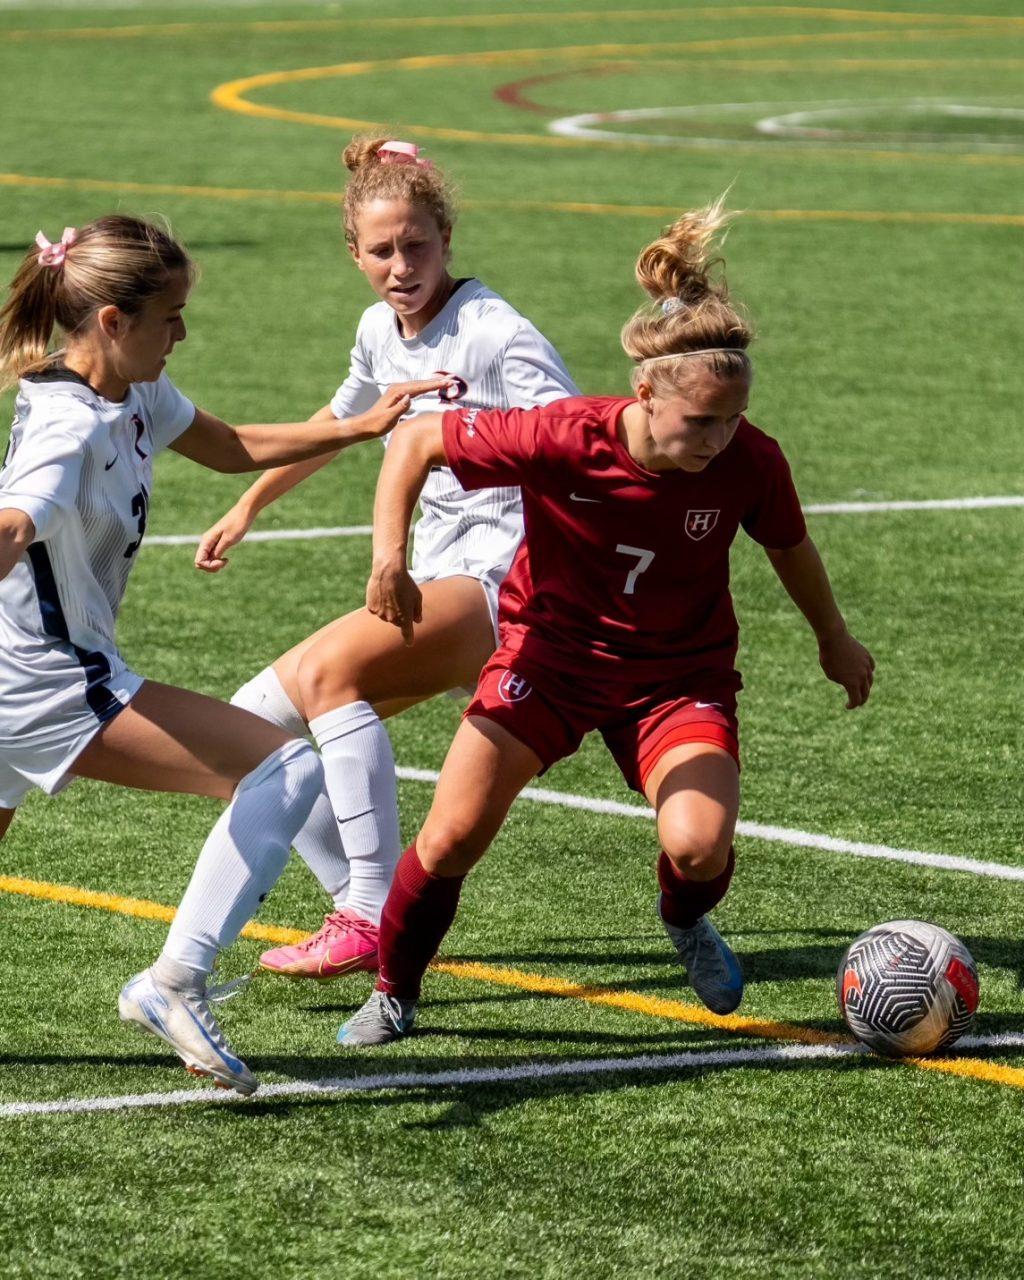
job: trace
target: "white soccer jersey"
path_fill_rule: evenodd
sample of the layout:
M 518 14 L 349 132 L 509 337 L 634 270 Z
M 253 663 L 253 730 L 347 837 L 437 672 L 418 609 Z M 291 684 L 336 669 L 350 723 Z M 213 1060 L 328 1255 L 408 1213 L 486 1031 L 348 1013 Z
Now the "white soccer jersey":
M 0 509 L 17 508 L 33 519 L 36 540 L 0 585 L 0 759 L 49 789 L 61 776 L 50 777 L 62 755 L 81 748 L 98 727 L 117 713 L 142 681 L 127 669 L 115 642 L 115 621 L 130 571 L 145 531 L 152 481 L 153 458 L 193 423 L 195 408 L 164 375 L 155 383 L 132 384 L 124 402 L 109 402 L 68 369 L 55 369 L 21 380 L 6 460 L 0 474 Z M 22 769 L 18 761 L 31 760 L 34 750 L 49 768 Z
M 424 330 L 413 338 L 402 337 L 394 311 L 383 301 L 372 306 L 361 316 L 348 376 L 331 401 L 332 412 L 343 419 L 368 409 L 389 385 L 448 373 L 458 380 L 453 390 L 417 397 L 408 416 L 450 408 L 453 403 L 484 409 L 530 408 L 580 394 L 553 345 L 505 300 L 473 278 L 458 281 L 448 302 Z M 423 514 L 414 531 L 413 576 L 421 582 L 460 573 L 479 578 L 488 590 L 491 605 L 523 535 L 520 489 L 502 488 L 466 492 L 448 467 L 434 467 L 419 498 Z

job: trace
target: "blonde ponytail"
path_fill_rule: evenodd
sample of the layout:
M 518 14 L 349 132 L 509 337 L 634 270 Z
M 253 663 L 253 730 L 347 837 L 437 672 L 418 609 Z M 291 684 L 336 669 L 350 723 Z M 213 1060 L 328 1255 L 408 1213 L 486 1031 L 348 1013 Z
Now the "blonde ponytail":
M 49 349 L 56 328 L 69 337 L 83 330 L 98 309 L 111 304 L 127 315 L 136 315 L 146 300 L 163 290 L 175 273 L 182 273 L 192 282 L 196 268 L 184 249 L 167 230 L 148 221 L 124 215 L 107 215 L 84 226 L 62 244 L 60 254 L 34 247 L 27 252 L 11 283 L 8 297 L 0 313 L 0 388 L 6 388 L 26 374 L 40 370 L 57 359 L 62 352 Z M 39 244 L 48 244 L 42 236 Z
M 39 370 L 49 362 L 48 348 L 56 322 L 57 270 L 39 263 L 39 250 L 33 249 L 26 256 L 12 280 L 9 296 L 0 313 L 0 388 L 5 389 L 17 381 L 23 374 Z
M 709 353 L 698 357 L 722 377 L 750 371 L 750 362 L 745 350 L 754 336 L 745 318 L 730 302 L 721 258 L 712 255 L 732 217 L 724 208 L 724 196 L 705 208 L 685 213 L 640 253 L 636 266 L 636 278 L 654 304 L 638 310 L 622 328 L 621 341 L 624 351 L 638 366 L 633 373 L 634 389 L 641 380 L 650 383 L 655 391 L 669 395 L 694 364 L 693 358 L 674 361 L 671 356 L 690 357 L 699 352 Z

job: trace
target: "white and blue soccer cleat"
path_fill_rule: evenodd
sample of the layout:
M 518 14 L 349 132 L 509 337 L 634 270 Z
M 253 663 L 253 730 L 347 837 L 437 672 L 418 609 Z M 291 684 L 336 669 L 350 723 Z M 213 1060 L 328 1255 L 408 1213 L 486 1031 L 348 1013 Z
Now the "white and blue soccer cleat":
M 174 1050 L 190 1073 L 212 1078 L 219 1087 L 233 1089 L 245 1096 L 253 1094 L 259 1085 L 257 1079 L 236 1055 L 212 1014 L 204 995 L 173 989 L 157 981 L 150 970 L 146 970 L 131 979 L 119 993 L 119 1015 L 122 1020 L 160 1038 Z
M 658 902 L 659 918 L 687 973 L 691 987 L 707 1008 L 718 1015 L 732 1013 L 742 1001 L 744 981 L 738 959 L 707 917 L 701 917 L 692 928 L 680 928 L 667 923 L 661 915 L 661 897 Z
M 349 1047 L 367 1047 L 385 1044 L 405 1036 L 411 1030 L 416 1014 L 416 1002 L 403 1000 L 375 988 L 367 1002 L 338 1030 L 337 1043 Z

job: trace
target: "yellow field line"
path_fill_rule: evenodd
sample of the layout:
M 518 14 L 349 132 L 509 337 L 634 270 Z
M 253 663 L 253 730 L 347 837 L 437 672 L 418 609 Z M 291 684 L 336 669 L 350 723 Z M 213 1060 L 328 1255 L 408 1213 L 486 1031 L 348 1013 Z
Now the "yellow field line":
M 144 183 L 118 179 L 112 180 L 28 175 L 13 173 L 0 173 L 0 186 L 109 192 L 126 192 L 150 195 L 167 195 L 238 201 L 258 199 L 340 204 L 340 193 L 277 189 L 236 188 L 164 183 Z
M 340 193 L 321 191 L 200 186 L 0 173 L 0 186 L 177 196 L 234 201 L 256 200 L 339 205 Z M 745 210 L 743 216 L 758 222 L 806 221 L 1024 227 L 1024 214 L 925 211 L 817 210 L 776 209 L 772 210 Z M 680 213 L 678 207 L 671 205 L 637 205 L 613 203 L 573 201 L 463 199 L 459 207 L 471 210 L 513 212 L 544 212 L 621 217 L 670 218 Z
M 692 1004 L 639 993 L 585 985 L 519 970 L 459 961 L 436 961 L 431 968 L 459 979 L 491 983 L 538 994 L 579 1000 L 589 1004 L 678 1021 L 749 1037 L 815 1044 L 849 1043 L 845 1038 L 812 1028 L 731 1014 L 722 1016 Z M 0 892 L 106 911 L 131 917 L 168 922 L 174 918 L 175 909 L 155 902 L 71 886 L 10 876 L 0 876 Z M 1024 1089 L 1024 1069 L 1008 1067 L 974 1058 L 923 1058 L 902 1060 L 907 1064 L 938 1073 Z M 242 930 L 242 937 L 281 945 L 298 942 L 308 935 L 305 931 L 251 923 Z
M 220 34 L 228 31 L 270 35 L 324 31 L 370 29 L 413 30 L 455 28 L 501 28 L 599 22 L 676 22 L 697 19 L 723 20 L 729 18 L 807 18 L 840 22 L 883 22 L 911 26 L 922 25 L 941 29 L 962 24 L 982 30 L 1019 29 L 1024 26 L 1024 17 L 885 12 L 792 6 L 765 5 L 728 8 L 609 10 L 565 12 L 369 18 L 254 20 L 136 24 L 108 27 L 22 29 L 0 32 L 0 41 L 93 40 Z
M 912 28 L 899 31 L 825 33 L 629 45 L 619 43 L 413 56 L 266 72 L 223 83 L 212 90 L 209 99 L 221 109 L 254 118 L 348 131 L 387 131 L 390 127 L 383 122 L 276 107 L 251 101 L 248 95 L 260 89 L 333 78 L 349 78 L 381 72 L 434 70 L 463 66 L 482 67 L 536 62 L 608 60 L 619 55 L 635 57 L 648 54 L 710 52 L 851 41 L 915 40 L 933 33 Z M 540 147 L 561 150 L 598 149 L 660 151 L 665 148 L 626 137 L 621 140 L 580 138 L 544 133 L 496 132 L 404 123 L 401 129 L 410 136 L 458 142 Z M 922 153 L 896 150 L 819 147 L 812 150 L 782 143 L 773 145 L 773 154 L 789 159 L 812 160 L 827 156 L 905 162 L 1016 166 L 1024 163 L 1024 155 Z M 764 144 L 729 144 L 730 153 L 765 155 Z M 674 149 L 708 155 L 714 146 L 677 141 Z M 945 37 L 969 35 L 969 30 L 942 30 Z

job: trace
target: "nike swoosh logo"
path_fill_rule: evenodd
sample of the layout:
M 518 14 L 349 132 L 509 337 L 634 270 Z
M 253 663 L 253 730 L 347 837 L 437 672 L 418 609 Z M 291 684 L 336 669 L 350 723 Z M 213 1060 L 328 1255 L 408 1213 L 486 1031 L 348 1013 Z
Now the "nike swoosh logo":
M 574 492 L 570 494 L 570 500 L 575 502 L 590 503 L 600 503 L 601 500 L 578 495 Z
M 339 824 L 343 825 L 374 812 L 372 805 L 369 809 L 353 815 L 345 816 L 336 814 L 335 817 Z
M 696 701 L 694 705 L 697 709 L 716 708 L 721 709 L 722 704 L 715 702 L 710 702 Z
M 115 454 L 114 458 L 110 462 L 105 465 L 104 470 L 109 471 L 116 463 L 119 457 Z

